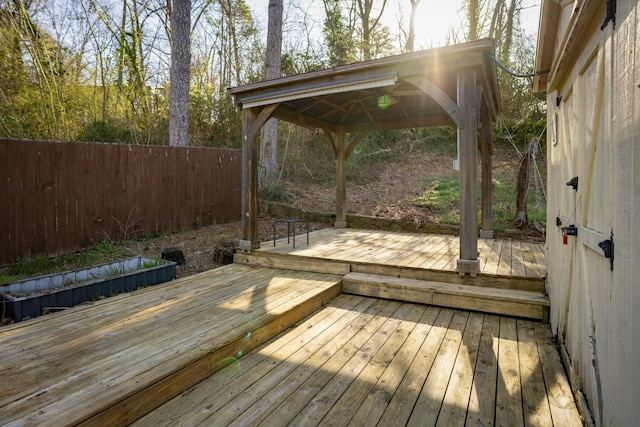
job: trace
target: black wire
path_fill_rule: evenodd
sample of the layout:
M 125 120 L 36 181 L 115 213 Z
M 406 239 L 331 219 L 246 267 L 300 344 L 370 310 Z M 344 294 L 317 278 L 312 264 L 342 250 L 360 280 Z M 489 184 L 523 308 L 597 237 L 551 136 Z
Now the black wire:
M 496 58 L 492 55 L 488 55 L 490 59 L 492 59 L 502 70 L 515 77 L 524 78 L 529 78 L 544 74 L 546 74 L 550 72 L 550 70 L 539 71 L 537 72 L 526 74 L 519 74 L 514 72 L 510 70 Z

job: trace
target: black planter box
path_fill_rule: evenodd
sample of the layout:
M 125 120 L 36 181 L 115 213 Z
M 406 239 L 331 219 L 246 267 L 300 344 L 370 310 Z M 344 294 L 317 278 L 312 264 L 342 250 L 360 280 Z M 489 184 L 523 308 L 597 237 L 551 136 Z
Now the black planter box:
M 0 298 L 2 296 L 5 315 L 12 318 L 17 322 L 42 315 L 44 311 L 55 311 L 71 307 L 87 301 L 93 301 L 118 294 L 132 291 L 142 287 L 150 286 L 174 280 L 176 276 L 176 262 L 164 260 L 156 260 L 139 256 L 130 258 L 98 265 L 87 268 L 31 278 L 0 286 Z

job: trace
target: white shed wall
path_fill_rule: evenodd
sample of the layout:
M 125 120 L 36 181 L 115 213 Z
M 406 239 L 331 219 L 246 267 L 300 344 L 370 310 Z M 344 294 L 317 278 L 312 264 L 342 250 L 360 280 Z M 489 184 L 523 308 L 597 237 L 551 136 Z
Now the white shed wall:
M 573 385 L 583 393 L 597 425 L 611 426 L 636 425 L 640 417 L 640 65 L 638 59 L 640 36 L 638 0 L 618 0 L 615 27 L 612 22 L 603 30 L 599 29 L 604 17 L 596 22 L 578 57 L 571 59 L 571 70 L 562 70 L 561 81 L 551 82 L 548 98 L 548 224 L 547 241 L 548 277 L 547 284 L 551 302 L 550 323 L 568 356 Z M 613 231 L 615 261 L 613 272 L 598 243 L 609 238 Z M 578 237 L 569 236 L 563 245 L 561 228 L 554 226 L 558 216 L 564 225 L 575 224 L 578 228 Z M 568 22 L 563 12 L 558 40 L 563 40 Z M 579 176 L 578 192 L 565 184 L 574 176 Z

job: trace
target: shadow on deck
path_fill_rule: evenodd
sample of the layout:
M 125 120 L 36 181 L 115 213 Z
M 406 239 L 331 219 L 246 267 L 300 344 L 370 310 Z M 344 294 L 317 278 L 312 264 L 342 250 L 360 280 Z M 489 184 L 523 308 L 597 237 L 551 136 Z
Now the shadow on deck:
M 459 254 L 459 238 L 451 235 L 418 234 L 354 229 L 331 229 L 312 232 L 308 246 L 304 235 L 299 235 L 297 247 L 288 239 L 262 243 L 261 248 L 248 254 L 238 253 L 235 257 L 235 263 L 267 267 L 340 274 L 344 276 L 342 288 L 343 292 L 390 299 L 481 311 L 548 321 L 549 302 L 545 287 L 546 263 L 543 244 L 516 240 L 494 239 L 480 239 L 478 246 L 480 273 L 474 277 L 457 273 L 456 265 Z
M 354 264 L 395 270 L 395 280 L 429 281 L 402 277 L 394 265 L 383 263 L 387 237 L 381 234 L 367 238 L 380 249 L 349 263 L 349 271 L 328 273 L 256 266 L 254 260 L 238 255 L 240 263 L 16 324 L 0 331 L 0 351 L 3 356 L 0 425 L 126 425 L 138 420 L 140 424 L 224 425 L 234 423 L 280 425 L 292 422 L 299 425 L 332 424 L 370 425 L 375 415 L 383 425 L 461 421 L 516 425 L 530 422 L 541 425 L 579 425 L 578 413 L 547 325 L 528 320 L 343 293 L 345 275 L 377 275 L 352 269 Z M 276 245 L 276 251 L 256 251 L 251 255 L 295 263 L 299 261 L 341 266 L 347 258 L 318 235 L 312 236 L 312 246 L 301 245 L 294 251 L 284 243 Z M 309 255 L 314 243 L 325 247 L 338 261 Z M 539 277 L 526 277 L 527 263 L 523 280 L 543 280 L 540 267 L 529 266 Z M 475 278 L 490 277 L 509 283 L 510 277 L 483 273 Z M 506 242 L 502 242 L 496 274 L 500 268 Z M 519 259 L 511 242 L 511 259 Z M 445 254 L 455 250 L 444 242 Z M 469 285 L 484 291 L 490 287 Z M 347 234 L 351 240 L 364 237 Z

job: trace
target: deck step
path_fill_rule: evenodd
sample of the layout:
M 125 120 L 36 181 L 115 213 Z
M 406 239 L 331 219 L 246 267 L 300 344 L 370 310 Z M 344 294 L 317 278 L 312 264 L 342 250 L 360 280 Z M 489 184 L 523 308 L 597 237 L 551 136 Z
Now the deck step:
M 345 274 L 349 272 L 351 267 L 349 262 L 341 262 L 332 260 L 316 259 L 310 257 L 294 256 L 287 254 L 283 254 L 267 252 L 259 252 L 257 251 L 250 254 L 238 253 L 234 254 L 234 263 L 237 264 L 263 267 L 268 268 L 277 268 L 290 270 L 332 274 Z
M 342 282 L 342 291 L 346 293 L 434 305 L 535 319 L 547 322 L 550 302 L 548 296 L 541 292 L 481 287 L 421 280 L 385 276 L 352 272 L 345 275 Z
M 350 272 L 395 277 L 425 281 L 429 281 L 470 286 L 520 290 L 545 293 L 545 281 L 544 277 L 536 278 L 500 276 L 496 275 L 480 274 L 475 277 L 469 275 L 461 276 L 455 271 L 438 270 L 360 262 L 356 260 L 339 260 L 318 258 L 314 257 L 264 251 L 255 251 L 250 254 L 237 252 L 234 256 L 234 262 L 238 264 L 303 271 L 333 274 L 346 274 Z

